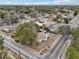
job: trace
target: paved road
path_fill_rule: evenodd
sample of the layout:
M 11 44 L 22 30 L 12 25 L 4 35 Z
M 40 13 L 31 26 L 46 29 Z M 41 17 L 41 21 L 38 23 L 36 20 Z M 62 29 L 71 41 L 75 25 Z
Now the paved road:
M 64 36 L 61 41 L 62 42 L 59 42 L 57 46 L 52 50 L 54 51 L 51 51 L 49 55 L 48 55 L 43 59 L 58 59 L 58 57 L 60 53 L 60 52 L 62 49 L 68 37 L 69 36 Z
M 57 47 L 53 49 L 51 57 L 50 55 L 49 58 L 46 59 L 58 59 L 58 57 L 60 53 L 61 50 L 68 39 L 68 37 L 64 37 L 60 42 L 59 44 L 58 42 L 59 45 L 54 46 Z M 79 21 L 79 14 L 73 19 L 72 20 L 69 24 L 70 26 L 70 28 L 74 28 L 78 27 Z
M 1 34 L 5 39 L 4 41 L 5 43 L 3 44 L 14 52 L 16 52 L 18 55 L 20 51 L 21 55 L 24 59 L 28 58 L 29 59 L 30 56 L 30 59 L 41 59 L 37 57 L 36 58 L 35 54 L 34 54 L 30 52 L 25 48 L 21 45 L 17 43 L 9 38 L 4 34 L 3 35 Z M 64 38 L 66 37 L 62 37 L 59 41 L 60 42 L 56 42 L 58 43 L 56 44 L 54 49 L 50 51 L 50 54 L 52 54 L 44 57 L 46 58 L 40 58 L 43 59 L 54 59 L 52 58 L 56 59 L 59 54 L 62 47 L 65 42 L 62 42 L 66 40 Z
M 65 36 L 62 40 L 58 46 L 55 50 L 55 53 L 51 55 L 53 56 L 50 56 L 50 59 L 58 59 L 58 58 L 63 47 L 67 41 L 68 40 L 68 36 Z
M 57 48 L 52 49 L 52 53 L 50 57 L 49 55 L 49 58 L 46 59 L 58 59 L 58 57 L 60 53 L 61 50 L 66 42 L 68 38 L 69 37 L 65 37 L 58 43 L 59 45 L 54 46 Z M 70 23 L 69 22 L 70 28 L 74 28 L 78 27 L 79 21 L 79 14 L 73 19 L 72 19 Z M 47 56 L 47 57 L 48 57 L 48 56 Z
M 0 35 L 4 37 L 5 38 L 4 41 L 4 45 L 16 53 L 20 54 L 17 52 L 20 52 L 23 58 L 26 59 L 30 57 L 30 59 L 39 59 L 35 56 L 37 56 L 37 54 L 35 55 L 33 51 L 33 53 L 29 51 L 29 50 L 18 43 L 16 43 L 16 42 L 12 40 L 4 34 L 1 33 Z

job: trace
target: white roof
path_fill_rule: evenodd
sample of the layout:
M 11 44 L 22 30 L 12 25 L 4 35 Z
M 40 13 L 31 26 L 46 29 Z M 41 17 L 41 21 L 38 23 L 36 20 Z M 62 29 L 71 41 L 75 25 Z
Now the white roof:
M 34 22 L 38 25 L 41 26 L 43 26 L 43 24 L 38 22 Z

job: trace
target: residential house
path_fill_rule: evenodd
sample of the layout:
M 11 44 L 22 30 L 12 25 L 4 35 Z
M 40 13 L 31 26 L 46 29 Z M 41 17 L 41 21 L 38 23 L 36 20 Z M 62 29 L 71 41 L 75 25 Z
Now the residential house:
M 45 32 L 38 32 L 37 35 L 37 41 L 39 42 L 46 41 L 48 39 L 49 35 L 49 33 Z

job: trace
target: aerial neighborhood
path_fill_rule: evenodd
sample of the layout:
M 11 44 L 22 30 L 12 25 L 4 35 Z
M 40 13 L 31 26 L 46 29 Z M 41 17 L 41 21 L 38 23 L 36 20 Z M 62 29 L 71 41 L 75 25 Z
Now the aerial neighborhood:
M 1 55 L 0 55 L 0 59 L 70 59 L 68 53 L 71 53 L 70 55 L 73 56 L 73 54 L 72 53 L 74 53 L 75 54 L 75 52 L 72 52 L 70 50 L 74 51 L 74 48 L 75 47 L 79 49 L 78 44 L 79 44 L 79 28 L 78 30 L 79 24 L 79 16 L 78 11 L 79 13 L 79 8 L 76 6 L 71 7 L 73 6 L 11 6 L 1 5 L 0 8 L 0 54 L 3 54 Z M 79 59 L 76 57 L 76 58 L 72 57 L 71 59 Z M 78 39 L 78 40 L 74 40 L 74 39 Z M 79 52 L 78 55 L 76 55 L 77 57 L 79 54 Z M 74 43 L 71 42 L 74 41 Z M 74 47 L 72 46 L 74 45 Z M 78 43 L 75 43 L 76 42 Z

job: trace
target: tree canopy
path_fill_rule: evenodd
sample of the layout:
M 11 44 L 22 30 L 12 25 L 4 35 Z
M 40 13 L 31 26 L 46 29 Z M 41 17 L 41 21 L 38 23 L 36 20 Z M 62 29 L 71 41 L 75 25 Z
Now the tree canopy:
M 74 16 L 75 16 L 79 13 L 78 12 L 76 9 L 74 12 Z
M 69 19 L 68 18 L 64 18 L 65 25 L 66 24 L 68 24 L 69 23 Z
M 72 30 L 73 39 L 71 45 L 68 49 L 66 54 L 67 54 L 68 59 L 79 59 L 79 28 Z
M 22 23 L 24 24 L 20 24 L 17 28 L 15 34 L 16 39 L 18 39 L 21 44 L 28 45 L 32 45 L 33 42 L 37 40 L 35 39 L 36 35 L 36 31 L 37 33 L 36 25 L 32 23 Z

